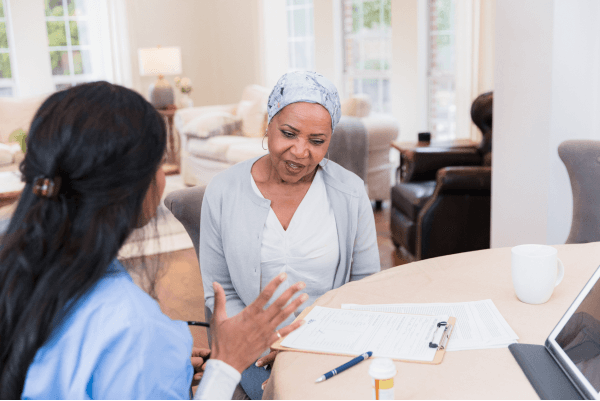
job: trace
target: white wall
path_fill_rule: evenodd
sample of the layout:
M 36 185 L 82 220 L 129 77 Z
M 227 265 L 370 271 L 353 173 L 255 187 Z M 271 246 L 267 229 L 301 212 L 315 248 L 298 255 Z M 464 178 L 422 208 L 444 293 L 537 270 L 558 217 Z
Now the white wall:
M 194 89 L 191 94 L 196 106 L 235 103 L 239 101 L 244 87 L 250 84 L 263 83 L 264 77 L 263 62 L 261 56 L 261 32 L 262 11 L 259 0 L 228 0 L 210 1 L 188 0 L 167 1 L 157 0 L 127 0 L 133 87 L 147 97 L 148 86 L 157 78 L 140 76 L 137 53 L 139 48 L 161 46 L 180 46 L 182 53 L 182 76 L 187 76 L 192 80 Z M 173 85 L 173 75 L 165 78 Z
M 392 65 L 391 90 L 392 114 L 398 119 L 400 127 L 400 140 L 409 141 L 416 141 L 418 132 L 427 131 L 427 87 L 426 74 L 427 68 L 426 47 L 427 43 L 426 18 L 426 3 L 422 0 L 393 0 L 392 5 Z
M 569 139 L 587 139 L 600 140 L 599 108 L 600 82 L 600 27 L 598 23 L 600 16 L 600 2 L 593 0 L 556 0 L 554 11 L 554 50 L 552 64 L 553 79 L 552 84 L 552 104 L 550 126 L 548 173 L 549 177 L 547 218 L 548 222 L 546 239 L 548 244 L 565 243 L 570 229 L 572 214 L 572 193 L 567 172 L 557 153 L 559 143 Z
M 279 78 L 288 71 L 289 67 L 288 29 L 288 25 L 285 0 L 262 0 L 263 24 L 264 28 L 262 41 L 262 48 L 264 64 L 264 83 L 266 87 L 271 88 L 275 85 Z
M 600 128 L 597 117 L 598 107 L 600 64 L 600 29 L 596 22 L 600 16 L 600 3 L 594 0 L 530 0 L 526 2 L 519 0 L 501 0 L 496 4 L 496 18 L 494 114 L 491 247 L 512 246 L 524 243 L 556 244 L 565 242 L 569 231 L 572 212 L 572 194 L 566 171 L 557 154 L 557 146 L 566 139 L 600 139 Z
M 315 47 L 315 70 L 332 81 L 340 93 L 343 93 L 343 49 L 341 11 L 341 0 L 313 0 Z

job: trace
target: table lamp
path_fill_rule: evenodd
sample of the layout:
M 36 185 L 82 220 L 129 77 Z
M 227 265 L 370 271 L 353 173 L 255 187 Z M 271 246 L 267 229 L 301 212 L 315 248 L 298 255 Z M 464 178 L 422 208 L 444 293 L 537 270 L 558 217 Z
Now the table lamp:
M 158 80 L 149 86 L 149 101 L 156 109 L 164 109 L 168 106 L 174 104 L 174 94 L 172 86 L 164 79 L 164 75 L 174 75 L 181 74 L 181 51 L 179 47 L 159 47 L 153 48 L 145 48 L 137 50 L 139 54 L 140 74 L 143 76 L 158 76 Z

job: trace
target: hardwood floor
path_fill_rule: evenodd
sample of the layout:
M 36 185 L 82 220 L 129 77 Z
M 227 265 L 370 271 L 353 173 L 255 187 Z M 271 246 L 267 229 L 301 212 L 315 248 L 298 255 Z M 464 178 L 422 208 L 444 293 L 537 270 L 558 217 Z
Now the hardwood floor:
M 163 254 L 158 256 L 160 264 L 164 266 L 156 285 L 156 294 L 160 305 L 163 312 L 173 319 L 184 320 L 204 320 L 204 292 L 197 258 L 194 249 L 189 249 Z M 406 263 L 401 259 L 397 257 L 390 235 L 389 223 L 390 219 L 390 209 L 389 202 L 384 202 L 381 210 L 374 211 L 379 251 L 382 270 Z M 206 328 L 190 327 L 195 346 L 207 348 L 208 344 Z M 133 259 L 126 263 L 136 263 Z M 151 262 L 153 258 L 148 258 Z

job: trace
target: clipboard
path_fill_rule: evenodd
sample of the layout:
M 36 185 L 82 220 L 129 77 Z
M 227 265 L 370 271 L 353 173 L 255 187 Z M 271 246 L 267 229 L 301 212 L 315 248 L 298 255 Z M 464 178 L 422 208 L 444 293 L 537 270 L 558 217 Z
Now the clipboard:
M 448 342 L 456 325 L 456 317 L 450 317 L 447 322 L 444 332 L 438 344 L 436 344 L 438 348 L 432 361 L 422 361 L 391 358 L 395 361 L 402 362 L 437 365 L 442 363 L 446 351 Z M 285 347 L 281 345 L 282 341 L 288 336 L 284 336 L 271 345 L 271 349 L 281 351 L 288 351 L 304 353 L 310 353 L 341 356 L 357 356 L 360 354 L 353 355 L 349 354 L 326 352 L 320 351 L 304 350 Z M 314 307 L 315 305 L 306 308 L 294 321 L 302 320 Z M 390 313 L 388 312 L 380 312 L 383 313 Z

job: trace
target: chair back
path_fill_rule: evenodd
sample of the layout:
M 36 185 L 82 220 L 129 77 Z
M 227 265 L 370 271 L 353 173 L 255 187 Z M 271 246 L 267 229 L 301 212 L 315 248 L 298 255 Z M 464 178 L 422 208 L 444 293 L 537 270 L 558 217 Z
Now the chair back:
M 355 117 L 342 116 L 332 135 L 329 147 L 329 154 L 328 158 L 337 163 L 346 169 L 356 174 L 365 182 L 367 178 L 368 164 L 368 141 L 367 132 L 365 127 L 361 120 Z
M 199 247 L 200 227 L 201 209 L 205 188 L 204 186 L 196 186 L 175 191 L 169 194 L 164 201 L 165 206 L 170 210 L 177 219 L 185 228 L 193 243 L 196 254 L 199 261 Z M 210 321 L 212 314 L 209 308 L 205 306 L 205 320 Z M 210 329 L 207 329 L 207 334 L 209 346 L 211 345 L 211 334 Z
M 586 140 L 569 140 L 559 144 L 558 153 L 566 168 L 570 179 L 573 196 L 573 214 L 571 228 L 566 243 L 583 243 L 600 241 L 600 188 L 598 184 L 600 180 L 600 141 Z
M 178 221 L 182 223 L 193 243 L 198 258 L 199 256 L 200 219 L 202 202 L 205 190 L 205 186 L 196 186 L 175 191 L 169 194 L 164 201 L 165 206 L 171 211 Z

